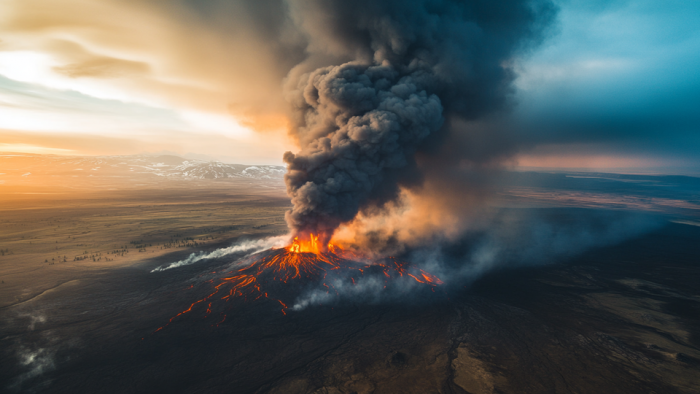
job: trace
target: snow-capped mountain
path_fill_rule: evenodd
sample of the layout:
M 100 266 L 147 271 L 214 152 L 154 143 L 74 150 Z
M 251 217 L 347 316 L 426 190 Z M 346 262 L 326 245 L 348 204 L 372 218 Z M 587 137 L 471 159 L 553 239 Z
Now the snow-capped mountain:
M 85 176 L 94 177 L 106 176 L 115 177 L 146 176 L 151 175 L 175 179 L 208 179 L 239 178 L 261 180 L 281 181 L 286 171 L 284 166 L 228 164 L 216 161 L 192 160 L 172 155 L 150 156 L 144 155 L 122 156 L 100 156 L 88 157 L 23 154 L 0 154 L 0 167 L 3 174 L 23 176 L 44 175 L 81 177 Z
M 208 162 L 202 163 L 189 161 L 185 161 L 180 165 L 175 167 L 174 170 L 182 174 L 182 176 L 203 179 L 232 178 L 238 177 L 258 179 L 282 179 L 286 171 L 284 167 L 278 166 L 251 166 L 235 164 L 229 164 L 218 162 Z

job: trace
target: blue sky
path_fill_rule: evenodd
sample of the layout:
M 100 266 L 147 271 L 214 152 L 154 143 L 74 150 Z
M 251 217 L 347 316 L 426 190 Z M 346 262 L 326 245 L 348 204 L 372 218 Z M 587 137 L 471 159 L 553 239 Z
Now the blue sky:
M 622 156 L 647 157 L 672 166 L 700 166 L 700 112 L 698 108 L 700 95 L 700 2 L 688 1 L 628 1 L 606 2 L 561 1 L 557 24 L 544 44 L 520 65 L 518 117 L 532 123 L 524 138 L 540 144 L 566 144 L 573 151 L 591 150 Z

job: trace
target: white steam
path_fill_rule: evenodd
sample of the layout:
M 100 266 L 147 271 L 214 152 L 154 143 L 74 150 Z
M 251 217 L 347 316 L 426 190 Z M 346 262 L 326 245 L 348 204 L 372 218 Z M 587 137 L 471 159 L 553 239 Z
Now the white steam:
M 235 253 L 246 253 L 250 254 L 274 247 L 281 247 L 285 245 L 288 240 L 289 236 L 280 236 L 254 240 L 242 241 L 225 248 L 220 248 L 208 253 L 204 252 L 199 252 L 193 253 L 185 259 L 163 266 L 155 268 L 150 272 L 159 272 L 193 264 L 203 260 L 223 257 Z

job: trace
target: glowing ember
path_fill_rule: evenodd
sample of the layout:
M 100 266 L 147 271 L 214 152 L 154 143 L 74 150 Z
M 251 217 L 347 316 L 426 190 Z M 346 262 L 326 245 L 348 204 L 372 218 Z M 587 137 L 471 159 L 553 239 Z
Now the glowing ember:
M 273 249 L 266 255 L 250 265 L 232 272 L 232 276 L 221 278 L 211 294 L 191 304 L 188 308 L 171 318 L 165 326 L 158 328 L 156 332 L 161 330 L 180 316 L 190 312 L 199 304 L 206 305 L 205 317 L 210 315 L 212 310 L 212 302 L 218 294 L 221 300 L 228 301 L 234 297 L 243 297 L 244 300 L 266 298 L 276 300 L 282 308 L 281 312 L 285 314 L 288 307 L 286 303 L 269 295 L 275 282 L 283 283 L 304 278 L 321 282 L 328 292 L 335 291 L 333 284 L 327 284 L 326 278 L 329 273 L 337 274 L 340 269 L 355 286 L 355 277 L 360 278 L 369 270 L 384 277 L 385 285 L 390 280 L 405 276 L 419 283 L 435 287 L 443 283 L 439 278 L 391 257 L 379 261 L 371 261 L 361 256 L 330 243 L 323 248 L 317 235 L 311 234 L 305 241 L 296 237 L 288 247 Z M 217 326 L 227 318 L 223 314 Z

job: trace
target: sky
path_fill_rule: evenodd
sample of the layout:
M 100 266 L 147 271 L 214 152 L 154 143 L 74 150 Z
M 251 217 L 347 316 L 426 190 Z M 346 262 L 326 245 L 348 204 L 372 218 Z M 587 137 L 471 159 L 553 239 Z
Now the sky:
M 313 50 L 311 40 L 293 28 L 277 0 L 261 0 L 258 7 L 246 2 L 195 1 L 149 2 L 106 0 L 4 0 L 0 6 L 0 151 L 78 155 L 128 154 L 170 152 L 248 164 L 281 164 L 284 151 L 299 149 L 287 132 L 289 115 L 282 86 L 291 70 Z M 506 65 L 516 73 L 509 112 L 497 115 L 506 118 L 514 148 L 510 164 L 524 168 L 613 169 L 635 171 L 693 172 L 700 169 L 700 114 L 696 108 L 700 98 L 700 7 L 699 1 L 598 1 L 556 0 L 556 18 L 538 45 L 518 54 Z
M 517 81 L 519 101 L 518 117 L 533 127 L 524 132 L 538 144 L 526 159 L 533 164 L 562 161 L 559 157 L 566 156 L 570 166 L 582 166 L 598 160 L 610 167 L 658 167 L 678 170 L 684 167 L 697 167 L 700 163 L 700 112 L 696 109 L 700 98 L 700 9 L 700 3 L 692 1 L 675 1 L 659 2 L 639 0 L 603 2 L 569 1 L 561 3 L 555 33 L 529 58 L 524 60 L 520 77 Z

